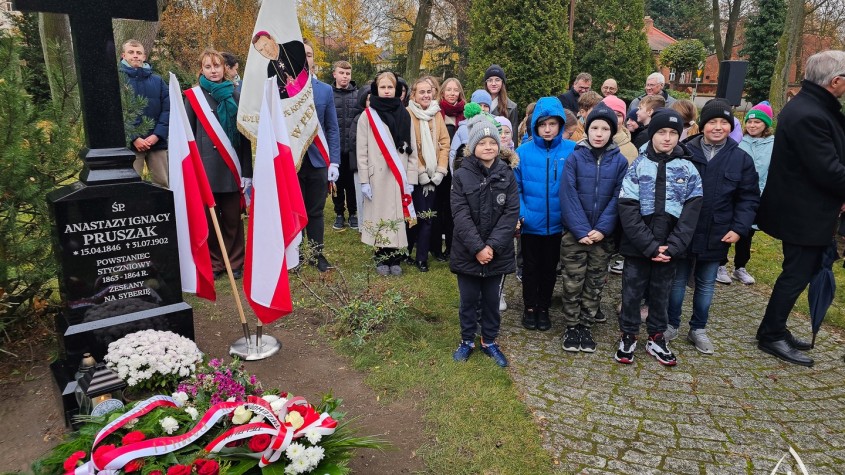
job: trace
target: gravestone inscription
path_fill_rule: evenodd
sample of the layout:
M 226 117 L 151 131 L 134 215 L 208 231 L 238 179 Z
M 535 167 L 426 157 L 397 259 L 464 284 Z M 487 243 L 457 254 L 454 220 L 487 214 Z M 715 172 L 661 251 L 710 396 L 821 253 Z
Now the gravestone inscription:
M 54 249 L 60 266 L 59 285 L 63 301 L 63 310 L 55 319 L 62 349 L 60 358 L 50 366 L 62 393 L 66 422 L 70 425 L 72 416 L 78 412 L 74 376 L 84 353 L 91 353 L 98 362 L 103 360 L 109 343 L 135 331 L 147 329 L 169 330 L 194 339 L 192 308 L 182 300 L 173 194 L 166 189 L 142 181 L 132 167 L 135 154 L 126 148 L 112 18 L 156 21 L 158 16 L 157 0 L 137 0 L 130 2 L 115 0 L 13 0 L 13 10 L 68 14 L 80 91 L 86 147 L 79 153 L 84 162 L 79 181 L 50 193 L 47 197 L 53 217 Z

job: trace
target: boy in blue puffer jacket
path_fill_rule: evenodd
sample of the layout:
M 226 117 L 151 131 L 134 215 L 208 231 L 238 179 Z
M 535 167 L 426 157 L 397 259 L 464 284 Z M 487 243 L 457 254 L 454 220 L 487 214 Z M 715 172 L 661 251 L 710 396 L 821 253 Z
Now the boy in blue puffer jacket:
M 514 170 L 519 192 L 523 265 L 523 298 L 524 308 L 522 324 L 526 329 L 545 331 L 551 328 L 549 315 L 552 293 L 556 280 L 556 269 L 560 255 L 562 223 L 559 195 L 560 184 L 565 161 L 575 148 L 575 142 L 563 139 L 562 134 L 566 113 L 557 97 L 542 97 L 537 103 L 531 119 L 532 141 L 522 144 L 516 151 L 521 163 Z
M 579 142 L 571 157 L 565 163 L 565 172 L 560 189 L 560 198 L 564 228 L 561 255 L 563 266 L 563 314 L 566 331 L 563 338 L 563 350 L 571 352 L 595 352 L 596 344 L 591 335 L 591 329 L 598 311 L 610 257 L 615 251 L 613 235 L 616 229 L 618 195 L 629 164 L 613 140 L 617 132 L 618 120 L 614 112 L 604 105 L 598 105 L 586 117 L 587 138 Z

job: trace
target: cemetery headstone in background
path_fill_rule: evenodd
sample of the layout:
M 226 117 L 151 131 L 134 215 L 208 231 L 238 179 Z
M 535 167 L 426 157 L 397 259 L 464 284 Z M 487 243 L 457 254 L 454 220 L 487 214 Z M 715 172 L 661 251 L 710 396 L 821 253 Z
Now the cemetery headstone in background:
M 12 7 L 18 10 L 69 14 L 87 144 L 80 154 L 85 163 L 79 181 L 50 193 L 48 197 L 54 221 L 54 249 L 62 270 L 58 278 L 64 308 L 55 320 L 61 346 L 60 358 L 50 366 L 61 391 L 67 424 L 78 411 L 74 376 L 84 353 L 91 353 L 97 361 L 102 361 L 109 343 L 133 332 L 146 329 L 167 330 L 194 339 L 192 308 L 182 300 L 173 194 L 166 189 L 142 181 L 132 167 L 134 154 L 126 148 L 118 78 L 116 47 L 112 29 L 112 18 L 157 21 L 157 0 L 116 1 L 112 0 L 15 0 Z

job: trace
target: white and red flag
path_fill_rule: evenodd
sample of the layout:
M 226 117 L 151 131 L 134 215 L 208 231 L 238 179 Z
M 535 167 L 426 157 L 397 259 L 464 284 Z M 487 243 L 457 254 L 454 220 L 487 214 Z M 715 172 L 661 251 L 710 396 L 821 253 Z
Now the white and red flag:
M 307 222 L 307 215 L 300 188 L 281 102 L 274 77 L 266 80 L 257 131 L 257 139 L 253 186 L 253 196 L 250 207 L 244 274 L 244 290 L 249 303 L 262 323 L 269 323 L 291 312 L 292 308 L 288 271 L 299 264 L 299 247 L 302 237 L 301 233 Z
M 215 202 L 183 103 L 181 89 L 175 75 L 171 73 L 169 80 L 169 90 L 171 105 L 168 152 L 170 188 L 174 195 L 174 199 L 182 290 L 213 301 L 216 297 L 212 268 L 208 245 L 209 232 L 205 208 L 215 206 Z

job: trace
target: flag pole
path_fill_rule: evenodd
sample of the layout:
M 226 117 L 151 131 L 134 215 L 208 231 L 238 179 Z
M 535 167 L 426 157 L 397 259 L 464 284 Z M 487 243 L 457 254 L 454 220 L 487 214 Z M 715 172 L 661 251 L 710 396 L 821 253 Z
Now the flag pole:
M 221 251 L 234 298 L 235 300 L 246 343 L 249 345 L 251 341 L 249 330 L 242 304 L 234 277 L 227 251 L 223 239 L 219 224 L 217 219 L 215 206 L 210 206 L 209 210 L 215 230 L 219 245 Z

